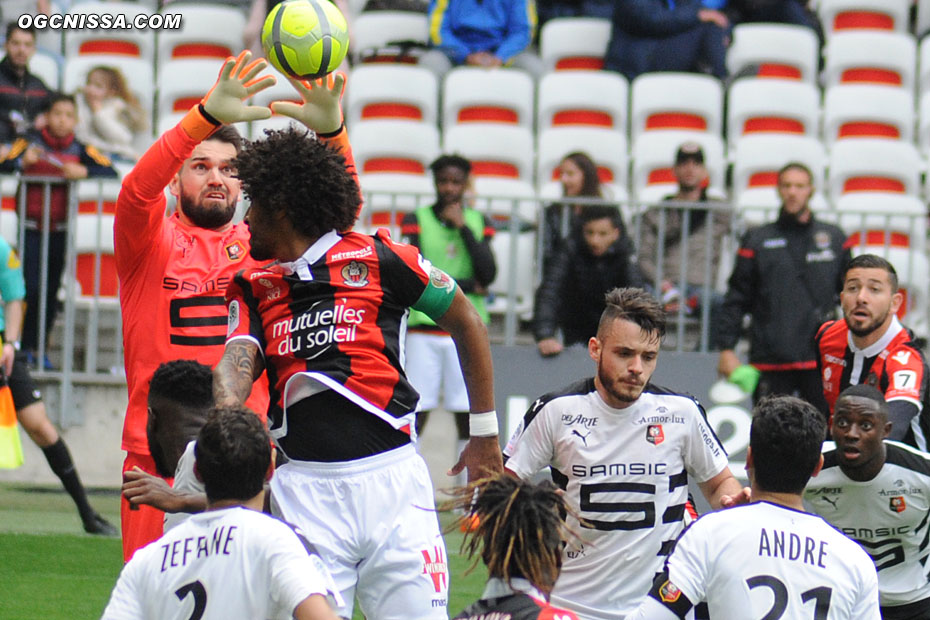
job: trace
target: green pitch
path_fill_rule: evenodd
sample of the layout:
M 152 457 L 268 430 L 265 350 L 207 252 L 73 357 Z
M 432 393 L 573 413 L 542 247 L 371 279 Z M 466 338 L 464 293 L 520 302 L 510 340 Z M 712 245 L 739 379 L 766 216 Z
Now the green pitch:
M 57 488 L 38 488 L 0 483 L 0 581 L 3 591 L 0 620 L 65 620 L 99 620 L 122 565 L 120 539 L 103 539 L 84 534 L 70 498 Z M 464 575 L 469 563 L 458 552 L 462 536 L 454 531 L 446 537 L 452 576 L 450 592 L 450 615 L 456 614 L 481 594 L 486 574 L 483 566 L 478 566 L 472 573 Z M 99 512 L 114 524 L 119 523 L 117 491 L 111 490 L 92 493 L 91 502 Z M 355 619 L 362 620 L 361 614 L 356 612 Z M 448 523 L 447 514 L 440 521 Z

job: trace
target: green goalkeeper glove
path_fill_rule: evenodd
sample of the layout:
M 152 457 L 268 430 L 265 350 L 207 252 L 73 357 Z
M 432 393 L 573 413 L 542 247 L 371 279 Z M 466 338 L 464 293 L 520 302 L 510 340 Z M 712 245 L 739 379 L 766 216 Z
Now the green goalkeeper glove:
M 754 392 L 761 376 L 761 371 L 749 364 L 744 364 L 739 366 L 729 375 L 728 380 L 737 385 L 746 393 L 751 394 Z
M 307 127 L 319 134 L 331 134 L 336 132 L 342 127 L 343 119 L 340 101 L 343 95 L 346 79 L 345 75 L 341 73 L 333 73 L 314 81 L 300 81 L 288 78 L 303 99 L 303 104 L 285 101 L 271 102 L 270 107 L 275 113 L 291 117 L 299 121 Z
M 221 70 L 217 81 L 201 102 L 206 113 L 221 123 L 227 124 L 271 118 L 271 110 L 264 106 L 245 106 L 245 101 L 254 94 L 275 84 L 277 79 L 271 75 L 256 77 L 267 65 L 267 61 L 261 57 L 250 63 L 251 51 L 242 51 L 237 58 L 228 57 Z

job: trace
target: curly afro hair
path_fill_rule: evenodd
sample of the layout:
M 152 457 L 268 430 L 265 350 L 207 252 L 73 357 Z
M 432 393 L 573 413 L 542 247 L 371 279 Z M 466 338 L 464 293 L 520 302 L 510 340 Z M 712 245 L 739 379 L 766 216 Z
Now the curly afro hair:
M 292 127 L 282 130 L 265 130 L 265 137 L 245 144 L 235 162 L 242 185 L 242 189 L 252 202 L 268 209 L 285 211 L 294 228 L 303 235 L 315 239 L 332 230 L 342 231 L 351 228 L 355 221 L 360 203 L 359 189 L 353 176 L 346 168 L 346 159 L 337 149 L 310 136 L 308 131 Z

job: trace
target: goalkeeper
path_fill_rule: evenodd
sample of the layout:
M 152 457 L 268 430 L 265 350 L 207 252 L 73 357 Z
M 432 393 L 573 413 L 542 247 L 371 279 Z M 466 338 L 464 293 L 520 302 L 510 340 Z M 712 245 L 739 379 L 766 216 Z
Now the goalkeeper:
M 214 87 L 176 126 L 164 133 L 148 150 L 125 179 L 117 203 L 114 235 L 121 304 L 129 402 L 124 424 L 122 447 L 127 452 L 122 471 L 138 468 L 153 475 L 157 473 L 146 439 L 148 383 L 159 364 L 177 359 L 193 359 L 212 368 L 223 354 L 227 323 L 224 292 L 233 275 L 241 269 L 259 266 L 249 255 L 249 232 L 245 225 L 232 222 L 241 191 L 233 161 L 240 151 L 241 136 L 231 124 L 270 118 L 272 109 L 244 104 L 248 98 L 275 83 L 273 76 L 259 76 L 267 64 L 262 58 L 251 63 L 249 51 L 227 60 Z M 344 79 L 340 76 L 316 85 L 295 85 L 304 100 L 303 104 L 271 103 L 275 112 L 299 118 L 323 140 L 340 148 L 352 173 L 354 169 L 339 105 Z M 128 560 L 135 550 L 162 535 L 163 513 L 150 506 L 131 507 L 124 496 L 121 505 L 124 560 Z M 248 407 L 264 416 L 269 399 L 264 377 L 248 401 Z M 166 216 L 165 186 L 176 199 L 176 207 Z

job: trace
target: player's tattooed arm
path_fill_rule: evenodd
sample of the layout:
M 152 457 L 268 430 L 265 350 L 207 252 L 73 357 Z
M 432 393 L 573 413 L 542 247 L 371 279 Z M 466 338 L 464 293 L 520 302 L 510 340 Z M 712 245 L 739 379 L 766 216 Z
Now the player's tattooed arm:
M 264 364 L 257 345 L 252 341 L 244 339 L 237 339 L 227 343 L 223 356 L 213 372 L 213 390 L 216 407 L 237 406 L 243 404 L 251 392 L 252 384 L 261 374 L 264 368 Z

